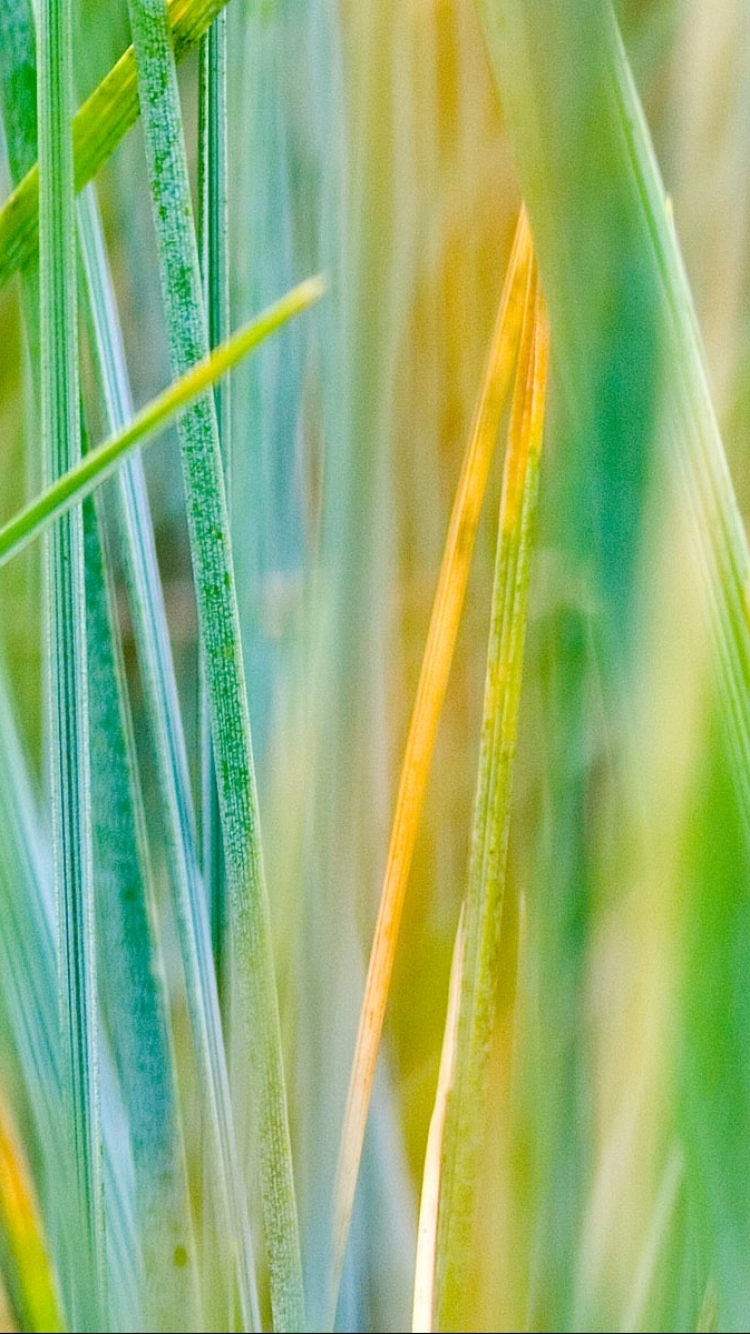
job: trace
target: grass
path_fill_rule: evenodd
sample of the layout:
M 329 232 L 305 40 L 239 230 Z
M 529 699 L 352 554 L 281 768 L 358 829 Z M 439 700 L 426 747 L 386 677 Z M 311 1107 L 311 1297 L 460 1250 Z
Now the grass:
M 716 0 L 709 35 L 702 5 L 566 0 L 557 3 L 288 0 L 0 0 L 0 568 L 0 1322 L 16 1329 L 742 1329 L 750 1312 L 750 1008 L 750 673 L 747 427 L 747 106 L 750 30 L 741 0 Z

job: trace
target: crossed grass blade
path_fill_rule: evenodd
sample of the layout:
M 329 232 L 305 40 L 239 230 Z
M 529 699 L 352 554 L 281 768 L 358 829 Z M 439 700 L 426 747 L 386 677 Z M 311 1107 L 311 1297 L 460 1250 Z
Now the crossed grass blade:
M 80 191 L 104 165 L 127 132 L 137 120 L 139 112 L 134 54 L 131 46 L 74 116 L 73 125 L 75 189 Z M 37 243 L 39 214 L 39 167 L 24 162 L 25 176 L 18 183 L 0 211 L 0 289 L 16 270 L 33 257 Z M 228 0 L 171 0 L 168 10 L 175 60 L 182 60 L 197 46 L 203 34 Z M 4 41 L 10 40 L 14 30 L 9 26 L 4 31 Z
M 325 284 L 321 277 L 306 280 L 238 332 L 213 354 L 189 369 L 167 389 L 137 414 L 129 425 L 101 445 L 93 448 L 73 467 L 0 529 L 0 565 L 4 564 L 28 545 L 55 520 L 68 512 L 113 474 L 130 452 L 138 448 L 166 427 L 187 405 L 285 322 L 310 306 L 324 294 Z

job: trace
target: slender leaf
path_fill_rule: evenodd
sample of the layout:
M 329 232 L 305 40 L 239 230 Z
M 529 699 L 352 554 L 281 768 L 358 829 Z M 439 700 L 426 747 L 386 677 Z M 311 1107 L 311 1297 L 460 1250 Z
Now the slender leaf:
M 104 1315 L 105 1244 L 101 1170 L 101 1141 L 98 1068 L 95 942 L 89 774 L 83 532 L 80 511 L 66 517 L 50 536 L 46 553 L 49 730 L 54 861 L 58 907 L 58 961 L 63 1049 L 63 1089 L 70 1135 L 70 1245 L 77 1249 L 72 1298 L 72 1322 L 85 1328 L 101 1328 Z M 42 426 L 45 470 L 51 480 L 76 463 L 80 456 L 77 308 L 71 98 L 73 83 L 71 31 L 72 11 L 69 0 L 53 0 L 41 9 L 39 35 L 40 272 L 42 364 Z
M 718 1127 L 718 1108 L 746 1140 L 749 1110 L 747 1094 L 731 1073 L 737 1054 L 748 1049 L 747 1009 L 744 1000 L 720 1005 L 722 1023 L 700 1003 L 709 976 L 728 984 L 747 933 L 737 895 L 750 827 L 750 642 L 747 617 L 748 543 L 715 418 L 693 305 L 654 152 L 611 7 L 608 3 L 523 4 L 515 0 L 481 0 L 480 7 L 494 72 L 515 146 L 518 171 L 532 222 L 563 388 L 559 453 L 565 460 L 565 479 L 558 469 L 553 488 L 559 511 L 559 549 L 573 555 L 578 570 L 591 561 L 607 646 L 598 663 L 605 689 L 623 719 L 628 714 L 622 679 L 634 667 L 630 653 L 646 485 L 650 473 L 666 474 L 681 513 L 689 518 L 692 548 L 701 571 L 696 585 L 710 631 L 720 722 L 708 741 L 707 783 L 691 823 L 707 820 L 706 810 L 722 811 L 722 860 L 693 893 L 683 884 L 679 901 L 690 905 L 688 940 L 689 1035 L 683 1073 L 699 1069 L 705 1077 L 684 1080 L 682 1110 L 695 1192 L 705 1210 L 700 1240 L 714 1269 L 720 1320 L 734 1326 L 744 1319 L 747 1290 L 737 1244 L 747 1227 L 748 1169 Z M 581 1131 L 558 1104 L 554 1120 L 567 1125 L 548 1170 L 549 1215 L 559 1218 L 568 1206 L 552 1185 L 554 1168 L 581 1143 Z M 569 1209 L 571 1228 L 548 1230 L 546 1253 L 550 1265 L 560 1265 L 558 1291 L 570 1283 L 562 1263 L 580 1206 Z M 721 1085 L 706 1076 L 720 1049 L 730 1054 Z M 570 1093 L 584 1086 L 585 1070 L 566 1059 Z M 732 843 L 739 848 L 731 876 L 724 872 L 723 859 Z M 564 1307 L 543 1313 L 553 1324 L 566 1318 Z M 581 947 L 580 924 L 567 917 Z M 698 926 L 711 920 L 711 941 Z M 728 1152 L 706 1155 L 707 1143 Z M 575 1015 L 566 1009 L 566 1024 L 571 1031 Z M 725 765 L 720 786 L 713 776 Z
M 226 499 L 215 409 L 211 398 L 203 397 L 183 416 L 180 426 L 185 487 L 201 639 L 211 717 L 238 974 L 258 1106 L 260 1176 L 275 1325 L 281 1329 L 304 1327 L 301 1268 L 278 1009 L 271 946 L 269 912 L 260 848 L 260 831 Z M 165 7 L 161 0 L 130 0 L 130 10 L 171 358 L 177 374 L 206 354 L 208 339 L 201 294 L 199 269 L 174 61 L 169 41 Z
M 199 102 L 199 156 L 200 244 L 205 303 L 210 347 L 215 348 L 228 337 L 230 329 L 229 302 L 227 93 L 227 13 L 221 12 L 202 39 Z M 224 956 L 226 923 L 225 882 L 218 794 L 210 732 L 210 718 L 204 678 L 201 682 L 201 846 L 203 875 L 210 905 L 214 954 L 219 990 L 223 1005 L 226 973 Z M 229 508 L 231 513 L 231 417 L 229 395 L 229 380 L 215 384 L 214 396 Z
M 334 1227 L 334 1251 L 330 1303 L 335 1308 L 387 999 L 411 863 L 459 626 L 478 523 L 501 417 L 511 380 L 523 315 L 531 242 L 526 216 L 522 212 L 501 300 L 486 371 L 454 501 L 403 764 L 350 1081 L 338 1166 Z
M 75 187 L 79 190 L 96 175 L 138 117 L 139 110 L 134 56 L 131 46 L 76 114 L 73 122 Z M 26 173 L 0 211 L 0 289 L 15 271 L 33 256 L 37 241 L 39 202 L 39 175 L 32 158 L 24 167 Z M 203 34 L 228 0 L 170 0 L 169 15 L 175 58 L 178 62 L 197 46 Z M 18 91 L 19 110 L 25 95 L 22 76 Z M 4 31 L 3 41 L 10 43 L 11 27 Z
M 195 1259 L 180 1118 L 176 1102 L 175 1071 L 169 1036 L 164 987 L 153 922 L 154 904 L 145 827 L 121 657 L 115 631 L 101 529 L 92 499 L 83 503 L 86 552 L 86 599 L 90 700 L 92 810 L 94 819 L 94 863 L 97 885 L 97 918 L 103 974 L 100 986 L 113 1052 L 117 1065 L 133 1150 L 139 1237 L 145 1280 L 143 1303 L 148 1325 L 156 1329 L 191 1329 L 199 1327 Z
M 0 564 L 4 563 L 40 534 L 55 519 L 67 513 L 113 473 L 129 453 L 168 425 L 182 409 L 288 319 L 305 309 L 321 296 L 325 289 L 321 279 L 306 280 L 237 333 L 212 355 L 183 374 L 179 379 L 135 416 L 130 425 L 99 446 L 92 449 L 72 468 L 48 487 L 45 492 L 0 529 Z
M 487 1063 L 495 1016 L 500 934 L 505 884 L 513 761 L 515 755 L 526 624 L 530 563 L 536 512 L 546 396 L 548 345 L 546 313 L 533 270 L 530 275 L 518 370 L 505 463 L 491 619 L 478 780 L 472 831 L 466 912 L 466 941 L 459 1010 L 454 1082 L 446 1114 L 437 1237 L 436 1322 L 440 1329 L 458 1328 L 466 1278 L 477 1171 L 477 1152 L 485 1103 Z

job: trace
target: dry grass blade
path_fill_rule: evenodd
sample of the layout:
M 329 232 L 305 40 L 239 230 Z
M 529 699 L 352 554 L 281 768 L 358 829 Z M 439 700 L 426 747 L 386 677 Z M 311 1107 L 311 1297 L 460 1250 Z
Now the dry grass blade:
M 532 240 L 524 210 L 519 221 L 484 380 L 456 494 L 405 753 L 375 934 L 371 953 L 343 1129 L 335 1194 L 331 1302 L 333 1308 L 337 1299 L 376 1064 L 409 871 L 460 619 L 478 522 L 501 417 L 516 359 Z

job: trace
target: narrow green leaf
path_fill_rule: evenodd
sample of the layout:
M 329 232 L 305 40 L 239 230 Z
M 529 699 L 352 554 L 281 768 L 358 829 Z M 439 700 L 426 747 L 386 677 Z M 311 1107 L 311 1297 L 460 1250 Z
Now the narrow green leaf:
M 215 348 L 229 336 L 229 286 L 227 140 L 227 31 L 226 14 L 223 10 L 202 39 L 200 51 L 199 130 L 199 227 L 201 262 L 210 348 Z M 214 955 L 220 998 L 225 1009 L 225 934 L 227 917 L 223 855 L 219 807 L 204 668 L 202 668 L 201 691 L 201 837 L 202 869 L 210 906 Z M 231 459 L 229 381 L 215 383 L 214 396 L 229 508 L 231 513 Z
M 137 119 L 139 110 L 134 56 L 131 46 L 75 115 L 73 125 L 75 186 L 78 191 L 97 174 Z M 0 211 L 0 288 L 33 255 L 37 242 L 39 202 L 39 178 L 37 169 L 33 164 L 36 153 L 23 166 L 26 173 Z M 203 34 L 228 0 L 170 0 L 169 15 L 175 59 L 180 61 L 197 46 Z M 9 25 L 3 32 L 3 41 L 9 44 L 15 31 Z M 22 75 L 18 88 L 18 98 L 25 97 Z
M 106 1251 L 102 1192 L 94 912 L 89 781 L 84 562 L 82 519 L 79 511 L 66 517 L 50 536 L 46 551 L 49 747 L 55 877 L 58 906 L 58 962 L 63 1050 L 63 1092 L 70 1134 L 69 1245 L 76 1254 L 71 1316 L 73 1325 L 91 1329 L 103 1328 Z M 43 457 L 47 476 L 52 480 L 76 463 L 80 456 L 77 310 L 71 95 L 73 84 L 70 0 L 51 0 L 40 11 L 38 84 Z
M 71 1287 L 70 1268 L 77 1259 L 66 1254 L 66 1207 L 67 1177 L 57 988 L 55 978 L 54 909 L 51 893 L 51 869 L 47 858 L 48 832 L 40 823 L 29 784 L 26 764 L 3 679 L 0 675 L 0 839 L 0 1009 L 7 1020 L 24 1077 L 45 1170 L 45 1187 L 41 1202 L 66 1302 Z M 124 1132 L 113 1102 L 113 1083 L 105 1046 L 100 1047 L 102 1077 L 102 1118 L 104 1138 L 104 1182 L 109 1224 L 108 1251 L 110 1258 L 112 1319 L 119 1327 L 137 1326 L 141 1318 L 139 1284 L 134 1262 L 138 1247 L 128 1174 L 127 1128 Z
M 184 373 L 179 379 L 135 416 L 129 426 L 86 454 L 77 464 L 48 487 L 44 493 L 0 529 L 0 566 L 16 554 L 50 525 L 53 520 L 67 513 L 117 469 L 127 455 L 166 427 L 181 410 L 289 319 L 313 304 L 325 291 L 323 279 L 313 278 L 305 281 L 245 326 L 213 354 Z
M 239 988 L 253 1070 L 258 1120 L 260 1179 L 275 1328 L 304 1328 L 302 1277 L 278 1009 L 271 944 L 269 912 L 261 855 L 257 798 L 225 488 L 214 402 L 206 395 L 184 414 L 180 426 L 185 488 L 201 642 L 211 716 Z M 207 354 L 208 344 L 174 61 L 169 41 L 166 8 L 162 0 L 129 0 L 170 352 L 176 374 Z
M 460 1329 L 476 1188 L 477 1154 L 485 1102 L 487 1063 L 494 1022 L 497 989 L 500 930 L 505 885 L 513 761 L 515 754 L 526 623 L 531 549 L 535 522 L 546 394 L 548 347 L 546 316 L 532 264 L 505 463 L 492 606 L 478 779 L 473 821 L 466 907 L 466 942 L 462 971 L 453 1084 L 447 1105 L 440 1182 L 436 1264 L 435 1323 L 439 1329 Z
M 92 499 L 84 502 L 91 775 L 99 955 L 104 964 L 99 991 L 119 1076 L 133 1152 L 139 1241 L 143 1260 L 145 1284 L 143 1304 L 149 1328 L 199 1328 L 194 1243 L 162 970 L 155 938 L 153 893 L 145 826 L 120 647 L 116 635 L 102 531 Z
M 118 495 L 127 585 L 145 691 L 169 852 L 167 859 L 188 959 L 187 987 L 192 1008 L 200 1007 L 193 1021 L 214 1038 L 213 1064 L 206 1058 L 202 1091 L 207 1122 L 215 1130 L 207 1160 L 209 1179 L 221 1182 L 238 1171 L 231 1135 L 228 1140 L 216 1126 L 217 1108 L 229 1102 L 223 1048 L 214 1040 L 220 1028 L 214 978 L 197 976 L 197 959 L 210 957 L 209 923 L 203 906 L 203 887 L 200 881 L 188 762 L 145 480 L 140 459 L 134 456 L 120 469 Z M 80 229 L 108 426 L 113 430 L 133 414 L 116 304 L 109 273 L 93 186 L 81 197 Z M 224 1250 L 216 1258 L 209 1296 L 223 1293 L 221 1317 L 226 1318 L 232 1302 L 231 1261 Z M 257 1300 L 253 1290 L 253 1325 L 258 1328 Z M 192 938 L 201 935 L 203 947 L 196 947 Z

